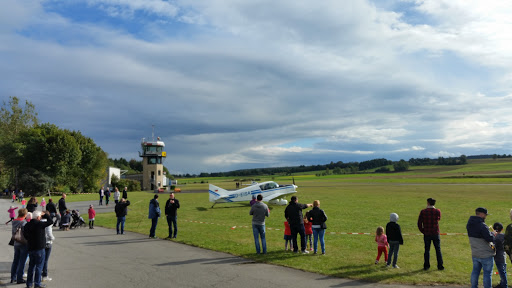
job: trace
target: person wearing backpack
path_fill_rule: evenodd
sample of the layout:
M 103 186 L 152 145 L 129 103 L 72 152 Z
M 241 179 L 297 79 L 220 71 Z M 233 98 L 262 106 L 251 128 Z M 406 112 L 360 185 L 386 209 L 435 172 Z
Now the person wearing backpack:
M 14 258 L 11 267 L 11 283 L 21 284 L 26 282 L 23 279 L 23 274 L 26 261 L 28 256 L 28 252 L 26 243 L 22 243 L 14 240 Z M 27 222 L 25 219 L 27 214 L 27 210 L 23 208 L 18 210 L 18 217 L 12 221 L 12 229 L 13 239 L 16 232 L 17 232 L 18 228 L 23 229 L 23 228 Z

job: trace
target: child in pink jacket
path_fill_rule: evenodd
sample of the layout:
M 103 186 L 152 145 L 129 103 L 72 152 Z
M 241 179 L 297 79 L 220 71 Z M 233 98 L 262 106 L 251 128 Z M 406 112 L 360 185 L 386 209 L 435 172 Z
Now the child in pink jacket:
M 92 204 L 91 204 L 88 210 L 89 222 L 89 229 L 94 229 L 94 222 L 96 213 L 94 209 Z
M 10 207 L 7 211 L 9 214 L 10 220 L 4 224 L 8 225 L 9 222 L 13 221 L 16 217 L 16 215 L 15 210 L 19 208 L 18 207 L 10 206 Z
M 384 234 L 384 228 L 381 226 L 379 226 L 376 231 L 376 235 L 375 240 L 377 242 L 378 246 L 378 254 L 374 264 L 378 264 L 382 253 L 384 253 L 385 259 L 386 262 L 388 258 L 387 246 L 388 247 L 389 246 L 386 234 Z

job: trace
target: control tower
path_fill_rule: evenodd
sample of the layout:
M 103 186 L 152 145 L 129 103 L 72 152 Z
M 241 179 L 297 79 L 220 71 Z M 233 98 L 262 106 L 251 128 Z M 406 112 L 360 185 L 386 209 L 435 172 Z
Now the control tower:
M 143 158 L 142 162 L 143 170 L 143 177 L 142 188 L 144 192 L 149 190 L 154 191 L 163 188 L 164 183 L 166 175 L 164 175 L 163 168 L 163 161 L 166 156 L 166 152 L 163 150 L 165 146 L 164 142 L 160 141 L 160 137 L 157 137 L 157 141 L 146 141 L 143 137 L 141 143 L 142 153 L 139 152 L 139 156 Z

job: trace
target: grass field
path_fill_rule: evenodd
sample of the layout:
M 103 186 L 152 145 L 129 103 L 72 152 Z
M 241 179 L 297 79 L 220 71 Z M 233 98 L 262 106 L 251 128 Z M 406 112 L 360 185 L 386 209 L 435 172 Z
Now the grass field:
M 266 222 L 268 255 L 255 255 L 248 203 L 218 204 L 212 209 L 207 195 L 208 184 L 199 182 L 204 181 L 229 189 L 236 188 L 233 179 L 228 178 L 184 180 L 187 184 L 179 187 L 185 192 L 175 194 L 182 206 L 178 212 L 179 233 L 177 241 L 196 246 L 226 252 L 264 262 L 340 277 L 385 283 L 432 284 L 453 284 L 468 285 L 472 267 L 470 249 L 467 236 L 463 235 L 440 236 L 446 271 L 435 270 L 435 252 L 432 247 L 431 255 L 432 269 L 423 272 L 423 237 L 419 233 L 416 224 L 419 211 L 425 207 L 427 197 L 437 198 L 437 208 L 442 210 L 441 233 L 465 233 L 467 220 L 478 206 L 486 207 L 492 215 L 488 216 L 486 223 L 502 222 L 505 226 L 510 223 L 509 212 L 512 207 L 510 201 L 512 178 L 496 178 L 512 174 L 512 162 L 506 159 L 493 160 L 473 160 L 466 166 L 412 167 L 412 171 L 401 173 L 342 175 L 319 177 L 305 174 L 293 176 L 298 187 L 297 194 L 300 203 L 309 203 L 318 199 L 329 218 L 327 222 L 328 227 L 325 238 L 327 256 L 301 255 L 285 252 L 283 236 L 284 206 L 270 206 L 271 213 Z M 404 244 L 400 249 L 398 264 L 402 269 L 386 269 L 383 264 L 374 265 L 377 249 L 374 236 L 377 226 L 385 226 L 392 212 L 397 212 L 404 237 Z M 147 218 L 148 204 L 153 195 L 145 192 L 130 192 L 129 197 L 131 203 L 125 229 L 145 234 L 149 234 L 150 222 Z M 116 220 L 114 214 L 97 215 L 97 225 L 113 228 Z M 292 176 L 257 177 L 263 181 L 272 179 L 281 184 L 291 183 Z M 164 218 L 160 218 L 156 236 L 163 238 L 167 236 L 167 224 Z M 95 199 L 97 195 L 69 196 L 69 201 Z M 341 234 L 348 232 L 365 232 L 373 235 L 355 235 Z M 169 195 L 160 195 L 160 204 L 162 208 Z M 185 193 L 203 189 L 206 193 Z M 500 276 L 494 275 L 494 284 Z M 480 175 L 486 178 L 469 178 Z

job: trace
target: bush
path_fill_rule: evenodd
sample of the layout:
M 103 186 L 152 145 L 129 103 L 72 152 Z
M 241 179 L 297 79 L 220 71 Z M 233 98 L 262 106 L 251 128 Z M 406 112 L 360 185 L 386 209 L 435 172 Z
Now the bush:
M 125 188 L 123 187 L 127 187 L 128 191 L 139 191 L 143 188 L 141 188 L 141 184 L 139 181 L 130 179 L 120 179 L 119 181 L 118 179 L 117 186 L 120 191 L 121 191 Z
M 386 172 L 390 172 L 390 168 L 389 168 L 385 166 L 383 167 L 381 167 L 375 170 L 376 173 Z

